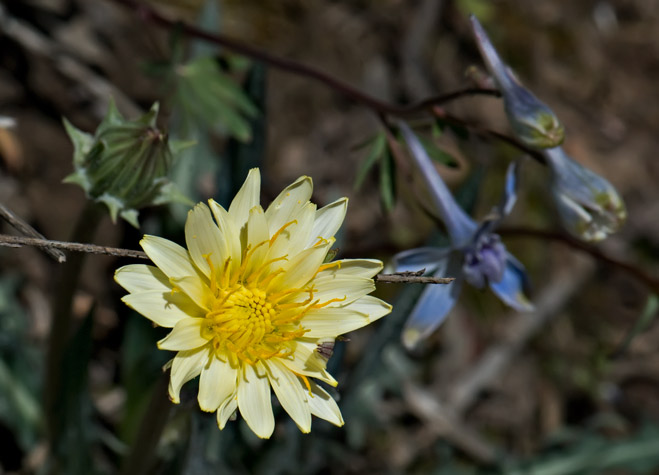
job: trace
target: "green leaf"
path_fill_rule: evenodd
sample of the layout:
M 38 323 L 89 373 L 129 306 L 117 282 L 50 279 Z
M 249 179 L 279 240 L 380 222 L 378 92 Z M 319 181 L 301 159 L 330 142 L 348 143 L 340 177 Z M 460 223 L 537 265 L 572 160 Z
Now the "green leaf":
M 143 415 L 151 399 L 155 385 L 162 373 L 162 367 L 171 355 L 158 350 L 156 344 L 159 338 L 165 335 L 165 331 L 155 331 L 150 322 L 135 312 L 130 312 L 127 317 L 121 349 L 121 382 L 126 394 L 126 401 L 123 411 L 123 418 L 120 425 L 119 434 L 122 440 L 128 444 L 133 442 Z
M 525 463 L 508 466 L 504 472 L 508 475 L 571 475 L 613 473 L 615 469 L 623 469 L 622 472 L 615 471 L 615 473 L 654 473 L 659 466 L 659 451 L 657 451 L 657 439 L 659 432 L 658 427 L 649 425 L 644 427 L 636 433 L 626 438 L 606 439 L 599 435 L 591 432 L 582 432 L 576 442 L 557 452 L 544 456 L 538 456 L 533 460 Z
M 387 212 L 389 212 L 394 208 L 396 199 L 395 194 L 395 175 L 394 173 L 395 167 L 392 154 L 387 147 L 380 161 L 380 193 L 382 205 Z
M 39 390 L 41 382 L 43 356 L 34 343 L 33 338 L 30 334 L 29 319 L 19 298 L 18 291 L 23 279 L 6 270 L 0 277 L 0 422 L 13 433 L 17 443 L 25 452 L 29 452 L 37 442 L 43 425 L 43 416 L 41 411 Z
M 53 462 L 57 468 L 55 472 L 75 475 L 86 475 L 95 473 L 92 455 L 92 449 L 97 442 L 98 430 L 93 415 L 93 407 L 90 395 L 88 391 L 88 368 L 92 350 L 93 307 L 80 326 L 71 340 L 63 355 L 61 376 L 55 407 L 59 408 L 55 416 L 58 436 L 54 438 L 55 445 L 52 449 Z
M 619 356 L 626 352 L 635 337 L 647 330 L 659 314 L 659 296 L 656 294 L 650 294 L 647 300 L 644 308 L 623 342 L 613 355 L 613 357 Z
M 208 56 L 196 59 L 184 65 L 177 66 L 175 70 L 177 84 L 175 96 L 175 101 L 189 126 L 193 128 L 205 128 L 210 126 L 216 131 L 236 138 L 244 142 L 250 141 L 252 135 L 249 119 L 259 115 L 259 110 L 233 78 L 223 72 L 213 57 Z
M 250 168 L 261 167 L 266 151 L 266 141 L 267 125 L 264 114 L 255 114 L 248 119 L 248 125 L 252 135 L 248 142 L 242 141 L 235 138 L 228 141 L 227 148 L 227 155 L 231 171 L 228 175 L 223 169 L 218 171 L 218 185 L 227 180 L 224 187 L 218 186 L 222 190 L 231 194 L 217 197 L 220 202 L 227 202 L 239 191 Z M 260 110 L 265 111 L 267 87 L 267 67 L 262 63 L 254 63 L 247 76 L 245 83 L 245 90 L 251 104 Z
M 439 128 L 443 130 L 443 129 L 447 128 L 453 132 L 457 137 L 463 140 L 469 140 L 469 130 L 463 126 L 450 123 L 442 119 L 437 119 L 436 123 Z
M 446 166 L 453 168 L 458 168 L 458 162 L 453 156 L 446 152 L 436 145 L 434 141 L 423 137 L 419 135 L 419 139 L 430 158 Z
M 382 156 L 386 149 L 386 133 L 382 131 L 373 138 L 368 141 L 364 146 L 370 145 L 370 150 L 366 158 L 361 164 L 356 177 L 354 185 L 354 190 L 359 190 L 361 187 L 368 173 L 375 163 L 382 158 Z
M 38 428 L 41 424 L 42 419 L 41 409 L 39 401 L 22 382 L 19 375 L 12 371 L 5 361 L 0 360 L 0 387 L 2 391 L 2 401 L 0 404 L 0 417 L 16 434 L 23 448 L 27 448 L 35 442 Z

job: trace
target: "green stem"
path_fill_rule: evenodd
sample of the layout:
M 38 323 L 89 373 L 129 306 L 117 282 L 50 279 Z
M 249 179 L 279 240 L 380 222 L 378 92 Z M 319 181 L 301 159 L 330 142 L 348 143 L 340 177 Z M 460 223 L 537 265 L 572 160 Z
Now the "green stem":
M 153 389 L 151 400 L 143 416 L 137 433 L 128 455 L 125 459 L 120 473 L 123 475 L 132 475 L 136 474 L 147 473 L 153 462 L 157 446 L 167 422 L 169 413 L 172 407 L 172 403 L 168 399 L 169 372 L 162 375 Z
M 53 316 L 47 349 L 44 400 L 45 411 L 49 441 L 52 447 L 60 431 L 57 407 L 58 396 L 61 392 L 61 365 L 63 353 L 69 341 L 72 331 L 72 305 L 75 292 L 86 255 L 85 253 L 74 253 L 69 255 L 67 262 L 61 267 L 53 304 Z M 98 205 L 88 201 L 79 217 L 70 239 L 75 242 L 87 242 L 91 241 L 104 214 L 103 209 Z

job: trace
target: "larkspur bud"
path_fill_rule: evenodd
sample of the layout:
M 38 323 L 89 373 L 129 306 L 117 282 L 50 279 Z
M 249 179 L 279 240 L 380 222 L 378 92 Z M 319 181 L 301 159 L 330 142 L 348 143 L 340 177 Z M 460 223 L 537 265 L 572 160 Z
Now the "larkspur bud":
M 478 20 L 472 15 L 470 19 L 478 47 L 489 71 L 492 75 L 503 97 L 505 112 L 514 135 L 527 146 L 539 149 L 558 147 L 563 141 L 565 136 L 564 127 L 552 110 L 521 84 L 507 65 L 503 63 Z
M 147 206 L 163 204 L 172 201 L 187 201 L 166 178 L 174 159 L 174 152 L 166 134 L 157 129 L 156 122 L 158 103 L 154 104 L 149 112 L 135 120 L 125 120 L 111 101 L 106 116 L 93 135 L 82 132 L 64 118 L 64 124 L 67 132 L 74 145 L 74 173 L 65 178 L 64 182 L 77 184 L 83 188 L 89 199 L 106 205 L 114 223 L 118 216 L 124 219 L 132 225 L 138 227 L 138 210 Z
M 616 190 L 607 180 L 576 162 L 567 155 L 560 146 L 543 152 L 552 173 L 552 193 L 556 202 L 559 214 L 565 228 L 573 235 L 585 241 L 592 242 L 600 241 L 618 230 L 626 219 L 626 211 L 624 203 Z

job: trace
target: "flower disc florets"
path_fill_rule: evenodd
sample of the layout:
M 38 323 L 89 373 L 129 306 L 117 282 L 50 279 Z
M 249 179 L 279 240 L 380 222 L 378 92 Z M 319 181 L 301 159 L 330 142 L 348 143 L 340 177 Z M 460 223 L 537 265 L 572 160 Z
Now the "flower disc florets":
M 207 205 L 198 204 L 189 214 L 185 229 L 187 250 L 169 241 L 146 235 L 141 244 L 148 256 L 158 266 L 132 265 L 117 270 L 116 280 L 131 293 L 123 298 L 124 302 L 157 324 L 172 329 L 171 333 L 158 343 L 159 348 L 178 352 L 171 363 L 170 398 L 179 403 L 181 385 L 200 374 L 198 401 L 204 411 L 216 411 L 220 429 L 237 409 L 258 437 L 269 437 L 275 428 L 270 393 L 272 388 L 284 408 L 304 433 L 310 430 L 312 414 L 339 425 L 344 422 L 333 399 L 309 378 L 316 378 L 334 386 L 337 382 L 326 372 L 327 347 L 337 336 L 365 325 L 389 313 L 392 307 L 380 300 L 367 295 L 374 289 L 373 276 L 381 270 L 382 262 L 373 260 L 342 260 L 324 263 L 345 214 L 348 200 L 341 199 L 319 210 L 309 200 L 313 185 L 308 177 L 302 177 L 285 189 L 265 211 L 259 205 L 260 174 L 254 168 L 227 211 L 211 199 Z

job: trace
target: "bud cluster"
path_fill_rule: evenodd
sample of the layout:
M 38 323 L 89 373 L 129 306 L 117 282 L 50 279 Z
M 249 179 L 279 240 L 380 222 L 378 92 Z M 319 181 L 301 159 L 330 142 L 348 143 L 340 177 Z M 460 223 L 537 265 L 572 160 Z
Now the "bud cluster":
M 561 147 L 565 134 L 563 126 L 550 108 L 534 96 L 532 92 L 525 88 L 514 75 L 508 66 L 502 61 L 478 20 L 472 15 L 471 21 L 477 43 L 489 71 L 492 75 L 503 97 L 505 112 L 513 134 L 525 145 L 542 153 L 552 173 L 551 190 L 562 224 L 571 234 L 585 241 L 593 242 L 602 240 L 619 229 L 627 218 L 624 203 L 615 188 L 605 179 L 571 159 Z

